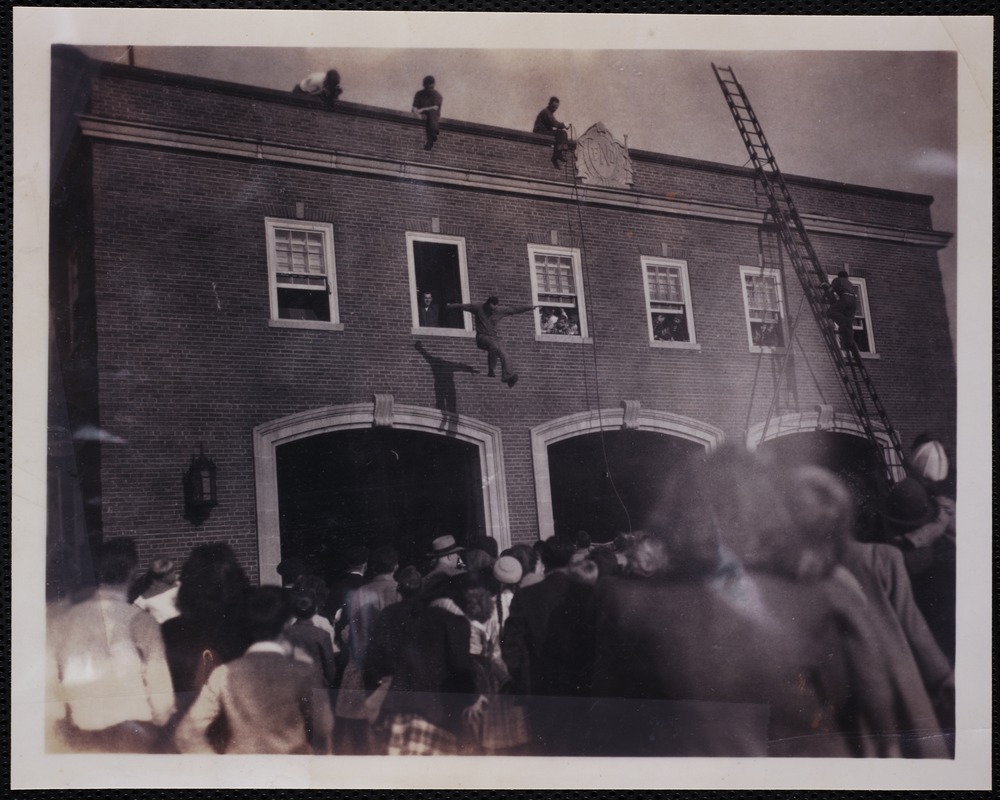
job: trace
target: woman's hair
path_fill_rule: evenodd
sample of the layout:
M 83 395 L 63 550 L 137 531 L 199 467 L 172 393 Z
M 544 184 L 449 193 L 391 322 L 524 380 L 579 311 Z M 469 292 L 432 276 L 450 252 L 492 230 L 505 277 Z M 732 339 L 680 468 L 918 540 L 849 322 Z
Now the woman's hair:
M 805 466 L 792 469 L 785 478 L 786 493 L 785 500 L 789 511 L 791 523 L 786 541 L 774 542 L 771 561 L 774 569 L 796 579 L 812 579 L 827 576 L 842 559 L 854 527 L 854 503 L 851 493 L 841 480 L 831 472 L 818 466 Z
M 541 552 L 541 558 L 546 570 L 558 569 L 568 565 L 576 549 L 573 541 L 566 537 L 557 535 L 543 541 Z
M 223 542 L 196 546 L 180 571 L 181 584 L 177 599 L 177 605 L 182 615 L 201 616 L 225 615 L 233 607 L 242 605 L 249 583 L 245 573 L 237 561 L 231 547 Z
M 716 571 L 727 557 L 735 556 L 746 567 L 767 567 L 775 543 L 785 537 L 791 523 L 777 475 L 768 460 L 735 446 L 726 446 L 710 455 L 699 455 L 676 467 L 668 478 L 663 496 L 650 515 L 646 527 L 649 534 L 663 541 L 671 572 L 701 576 Z
M 624 552 L 626 562 L 622 571 L 629 575 L 639 577 L 649 577 L 667 570 L 669 559 L 664 541 L 641 531 L 635 533 L 631 538 L 629 545 Z
M 301 620 L 312 618 L 316 613 L 317 609 L 317 605 L 315 596 L 308 592 L 295 590 L 293 589 L 290 594 L 290 603 L 292 612 L 296 618 Z
M 534 571 L 539 558 L 538 552 L 530 545 L 523 543 L 517 543 L 503 553 L 508 554 L 514 557 L 521 563 L 524 576 Z
M 286 591 L 277 586 L 265 586 L 252 589 L 247 595 L 246 610 L 246 626 L 251 638 L 255 642 L 277 639 L 292 615 Z

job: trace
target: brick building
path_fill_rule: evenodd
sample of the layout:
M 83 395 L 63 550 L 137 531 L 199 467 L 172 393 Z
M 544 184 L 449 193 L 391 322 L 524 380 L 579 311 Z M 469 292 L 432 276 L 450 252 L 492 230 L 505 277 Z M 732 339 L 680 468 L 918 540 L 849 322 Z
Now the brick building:
M 439 145 L 426 152 L 420 121 L 404 113 L 344 102 L 328 112 L 314 100 L 287 93 L 88 60 L 70 48 L 53 52 L 51 272 L 50 539 L 74 547 L 91 531 L 136 537 L 144 562 L 160 554 L 182 560 L 196 542 L 228 540 L 253 576 L 271 582 L 282 556 L 328 557 L 347 543 L 393 541 L 412 559 L 435 532 L 486 533 L 503 546 L 585 526 L 598 541 L 639 526 L 660 480 L 681 455 L 732 440 L 825 462 L 877 488 L 870 446 L 850 409 L 794 273 L 765 222 L 766 202 L 749 169 L 632 150 L 614 141 L 614 119 L 588 130 L 565 168 L 552 169 L 551 142 L 542 135 L 444 119 Z M 863 292 L 857 332 L 867 367 L 904 443 L 929 430 L 955 454 L 956 371 L 936 255 L 950 235 L 931 229 L 931 197 L 792 176 L 788 180 L 819 257 L 830 273 L 846 267 Z M 495 293 L 503 305 L 538 304 L 542 310 L 507 317 L 499 327 L 521 376 L 513 388 L 486 376 L 486 355 L 476 349 L 471 314 L 445 311 L 445 303 L 479 303 Z M 218 505 L 199 513 L 186 500 L 184 474 L 201 447 L 213 463 Z M 419 309 L 423 291 L 432 291 L 433 319 Z

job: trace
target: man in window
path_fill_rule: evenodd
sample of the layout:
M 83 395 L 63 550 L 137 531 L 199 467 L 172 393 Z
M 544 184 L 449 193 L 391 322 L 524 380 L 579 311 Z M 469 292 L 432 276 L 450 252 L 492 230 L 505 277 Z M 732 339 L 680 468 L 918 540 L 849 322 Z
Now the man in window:
M 497 296 L 491 295 L 483 304 L 446 304 L 445 310 L 459 310 L 471 312 L 475 320 L 476 336 L 476 344 L 479 349 L 487 351 L 488 357 L 488 376 L 494 378 L 496 363 L 499 358 L 501 368 L 501 380 L 512 388 L 519 379 L 508 354 L 497 336 L 497 325 L 504 317 L 533 310 L 541 305 L 524 305 L 501 308 Z
M 440 308 L 438 304 L 434 302 L 433 292 L 429 291 L 421 291 L 420 301 L 418 305 L 418 322 L 420 327 L 440 327 Z
M 830 285 L 823 284 L 824 288 L 828 289 L 827 300 L 831 305 L 826 316 L 837 325 L 840 335 L 843 349 L 850 355 L 854 349 L 854 338 L 853 321 L 857 311 L 857 288 L 850 282 L 848 273 L 842 269 Z

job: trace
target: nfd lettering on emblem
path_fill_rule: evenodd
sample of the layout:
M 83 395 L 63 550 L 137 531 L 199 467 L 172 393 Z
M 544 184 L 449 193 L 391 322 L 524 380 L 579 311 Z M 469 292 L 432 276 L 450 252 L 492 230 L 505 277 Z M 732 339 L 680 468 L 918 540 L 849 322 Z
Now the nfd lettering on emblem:
M 576 157 L 577 174 L 585 184 L 625 188 L 633 184 L 633 170 L 630 157 L 624 144 L 616 141 L 608 129 L 601 123 L 597 123 L 592 126 L 577 140 Z

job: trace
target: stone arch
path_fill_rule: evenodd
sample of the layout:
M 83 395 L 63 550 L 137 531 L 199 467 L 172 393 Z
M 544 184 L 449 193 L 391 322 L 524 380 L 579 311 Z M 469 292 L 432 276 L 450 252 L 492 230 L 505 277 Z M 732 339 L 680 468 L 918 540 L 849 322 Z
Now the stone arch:
M 867 439 L 866 431 L 854 414 L 833 411 L 829 407 L 821 406 L 812 411 L 787 413 L 773 418 L 765 424 L 761 422 L 748 429 L 746 443 L 748 449 L 754 451 L 764 442 L 796 433 L 815 432 L 841 433 Z M 883 454 L 885 463 L 892 464 L 892 481 L 898 481 L 905 477 L 905 468 L 901 465 L 895 465 L 898 459 L 893 452 L 892 440 L 881 423 L 872 420 L 871 425 Z
M 510 546 L 510 537 L 501 432 L 499 428 L 469 417 L 456 415 L 425 407 L 394 404 L 390 395 L 376 395 L 375 402 L 322 407 L 294 414 L 261 424 L 253 429 L 259 573 L 263 584 L 278 579 L 276 570 L 281 557 L 276 450 L 278 446 L 295 440 L 330 432 L 385 426 L 446 436 L 473 444 L 478 447 L 482 482 L 484 516 L 487 533 L 495 539 L 501 551 Z
M 554 523 L 548 450 L 549 445 L 575 436 L 602 431 L 633 430 L 652 432 L 696 442 L 710 452 L 724 442 L 724 433 L 721 429 L 698 420 L 664 411 L 642 409 L 638 401 L 624 401 L 620 408 L 586 411 L 554 419 L 534 427 L 530 430 L 538 523 L 540 538 L 546 539 L 554 535 Z

